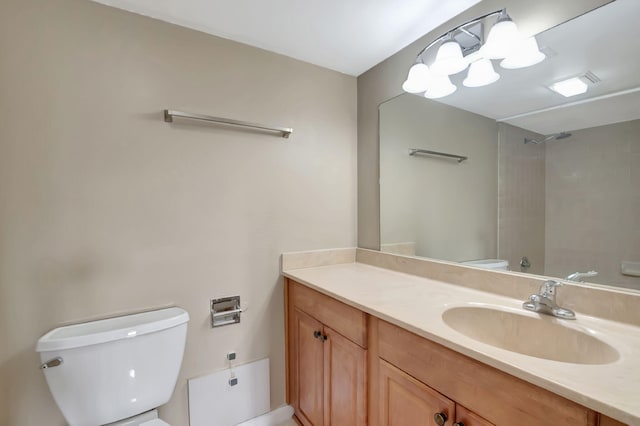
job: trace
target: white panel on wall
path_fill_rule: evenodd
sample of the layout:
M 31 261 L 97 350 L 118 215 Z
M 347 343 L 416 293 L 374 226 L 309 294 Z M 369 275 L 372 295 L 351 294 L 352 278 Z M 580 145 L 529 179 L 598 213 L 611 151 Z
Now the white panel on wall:
M 269 358 L 227 369 L 206 376 L 188 380 L 190 426 L 232 426 L 261 415 L 269 411 L 270 407 L 269 378 Z M 228 382 L 232 375 L 232 371 L 238 381 L 236 385 L 232 386 Z

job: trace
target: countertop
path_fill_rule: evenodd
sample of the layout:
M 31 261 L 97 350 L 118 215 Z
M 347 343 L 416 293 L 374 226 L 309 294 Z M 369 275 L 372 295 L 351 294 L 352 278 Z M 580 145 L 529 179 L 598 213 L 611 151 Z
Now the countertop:
M 527 311 L 521 308 L 523 301 L 500 295 L 356 262 L 349 262 L 330 265 L 292 269 L 283 268 L 284 275 L 320 292 L 444 346 L 618 420 L 631 425 L 640 425 L 640 327 L 576 313 L 576 320 L 564 320 Z M 449 327 L 441 317 L 447 309 L 461 306 L 475 306 L 488 307 L 532 317 L 582 331 L 614 347 L 619 353 L 619 359 L 611 363 L 598 365 L 569 363 L 538 358 L 498 348 L 470 338 Z M 558 345 L 569 344 L 565 341 L 557 341 Z

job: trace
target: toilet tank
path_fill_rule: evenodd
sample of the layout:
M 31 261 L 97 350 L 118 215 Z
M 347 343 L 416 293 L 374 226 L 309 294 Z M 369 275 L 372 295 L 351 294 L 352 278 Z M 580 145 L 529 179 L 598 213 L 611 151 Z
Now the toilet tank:
M 164 309 L 72 325 L 54 329 L 39 339 L 36 347 L 44 366 L 48 363 L 49 367 L 42 370 L 55 401 L 70 425 L 101 425 L 130 417 L 165 404 L 173 393 L 182 361 L 187 331 L 188 313 L 180 307 Z

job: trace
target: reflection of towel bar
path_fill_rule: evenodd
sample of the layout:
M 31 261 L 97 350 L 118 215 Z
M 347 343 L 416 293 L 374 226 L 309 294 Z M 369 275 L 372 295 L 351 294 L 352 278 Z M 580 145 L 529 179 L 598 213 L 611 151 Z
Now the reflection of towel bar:
M 424 155 L 428 155 L 437 156 L 455 159 L 460 163 L 468 159 L 468 157 L 454 154 L 451 154 L 433 151 L 420 149 L 409 149 L 409 156 L 413 156 L 417 154 Z

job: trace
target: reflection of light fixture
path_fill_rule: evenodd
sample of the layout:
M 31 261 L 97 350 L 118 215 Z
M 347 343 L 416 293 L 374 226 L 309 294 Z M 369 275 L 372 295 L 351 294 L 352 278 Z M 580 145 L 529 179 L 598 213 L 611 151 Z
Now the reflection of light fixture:
M 429 82 L 431 78 L 431 73 L 428 66 L 421 61 L 417 62 L 410 68 L 407 79 L 402 86 L 403 90 L 409 93 L 418 93 L 426 91 L 428 87 Z
M 578 77 L 574 77 L 569 79 L 557 82 L 549 86 L 550 89 L 566 97 L 574 96 L 585 93 L 587 90 L 588 86 L 582 79 Z
M 436 58 L 430 69 L 435 73 L 447 75 L 455 74 L 462 71 L 467 68 L 468 64 L 463 57 L 461 46 L 449 35 L 448 38 L 443 41 L 437 52 Z
M 540 51 L 535 37 L 530 37 L 520 41 L 514 50 L 500 63 L 501 67 L 508 69 L 515 69 L 522 68 L 534 65 L 544 60 L 546 56 Z
M 432 81 L 424 95 L 427 98 L 432 99 L 441 98 L 449 95 L 456 91 L 457 87 L 453 84 L 451 82 L 448 75 L 440 74 L 433 74 L 433 78 Z
M 471 65 L 468 74 L 462 83 L 468 87 L 478 87 L 490 84 L 498 80 L 500 76 L 494 69 L 491 60 L 505 58 L 501 64 L 506 69 L 522 68 L 536 64 L 544 59 L 545 55 L 540 52 L 534 37 L 525 39 L 519 33 L 515 24 L 504 9 L 476 18 L 454 28 L 432 41 L 418 53 L 416 61 L 409 71 L 408 76 L 402 87 L 404 91 L 411 93 L 425 93 L 425 97 L 432 98 L 444 97 L 456 91 L 456 87 L 447 76 L 459 73 Z M 439 46 L 433 62 L 429 67 L 423 61 L 423 55 L 435 45 Z M 485 43 L 483 29 L 485 19 L 497 17 L 497 21 L 493 24 Z
M 481 58 L 471 64 L 468 73 L 467 78 L 463 81 L 463 85 L 467 87 L 478 87 L 485 86 L 497 81 L 501 76 L 497 73 L 496 73 L 490 60 L 485 58 Z

